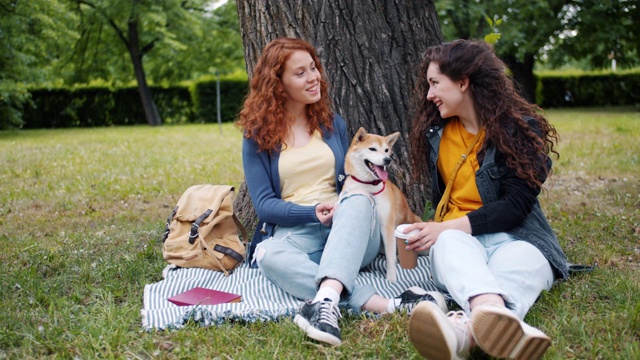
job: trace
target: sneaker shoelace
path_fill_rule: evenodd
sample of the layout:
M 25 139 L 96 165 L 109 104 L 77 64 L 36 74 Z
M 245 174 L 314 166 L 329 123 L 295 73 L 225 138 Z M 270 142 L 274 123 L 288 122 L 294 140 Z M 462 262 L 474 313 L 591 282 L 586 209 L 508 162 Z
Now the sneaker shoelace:
M 331 302 L 322 301 L 319 306 L 319 323 L 324 323 L 329 325 L 335 328 L 338 328 L 338 319 L 341 318 L 341 315 L 337 305 Z
M 446 316 L 452 318 L 452 322 L 462 329 L 464 329 L 465 324 L 469 321 L 469 320 L 464 311 L 460 310 L 456 311 L 449 311 Z
M 460 311 L 448 311 L 447 316 L 451 321 L 451 323 L 460 331 L 456 334 L 458 338 L 457 350 L 458 354 L 466 354 L 469 352 L 470 344 L 470 340 L 468 334 L 467 324 L 469 321 L 469 319 L 464 311 L 458 310 Z

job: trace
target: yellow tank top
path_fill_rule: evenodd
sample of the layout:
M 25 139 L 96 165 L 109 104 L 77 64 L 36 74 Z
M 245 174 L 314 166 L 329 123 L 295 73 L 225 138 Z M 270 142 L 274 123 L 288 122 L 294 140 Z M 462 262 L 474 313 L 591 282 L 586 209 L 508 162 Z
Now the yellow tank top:
M 464 216 L 469 212 L 477 209 L 483 205 L 477 187 L 475 179 L 475 172 L 480 169 L 476 154 L 481 147 L 484 137 L 483 135 L 469 154 L 466 160 L 460 168 L 453 183 L 447 212 L 444 217 L 443 221 L 455 219 Z M 452 171 L 460 157 L 467 149 L 474 139 L 476 135 L 468 132 L 458 119 L 453 119 L 444 127 L 440 144 L 439 154 L 437 164 L 439 172 L 445 184 L 447 184 Z
M 335 156 L 329 147 L 323 140 L 320 132 L 316 131 L 307 145 L 299 148 L 292 148 L 288 147 L 281 152 L 278 163 L 282 198 L 283 200 L 302 205 L 312 205 L 337 201 L 338 195 L 336 191 L 335 174 Z

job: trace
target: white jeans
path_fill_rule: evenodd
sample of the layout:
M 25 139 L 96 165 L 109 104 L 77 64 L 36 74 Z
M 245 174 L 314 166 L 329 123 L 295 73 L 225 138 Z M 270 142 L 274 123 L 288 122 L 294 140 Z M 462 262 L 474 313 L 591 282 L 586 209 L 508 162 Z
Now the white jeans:
M 437 286 L 449 293 L 465 312 L 470 313 L 469 300 L 476 295 L 487 294 L 497 294 L 503 297 L 507 306 L 522 320 L 542 291 L 551 289 L 554 279 L 552 269 L 548 261 L 536 247 L 526 241 L 518 240 L 507 233 L 486 234 L 475 237 L 458 230 L 445 230 L 430 250 L 432 276 Z

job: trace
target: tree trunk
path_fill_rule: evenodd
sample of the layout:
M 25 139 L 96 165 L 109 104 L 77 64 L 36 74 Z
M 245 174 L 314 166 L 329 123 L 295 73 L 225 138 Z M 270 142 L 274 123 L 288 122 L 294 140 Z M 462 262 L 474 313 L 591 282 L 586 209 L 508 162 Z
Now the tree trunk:
M 129 39 L 128 48 L 133 65 L 143 108 L 147 122 L 150 126 L 162 125 L 161 119 L 147 83 L 142 61 L 142 54 L 139 43 L 139 37 L 137 25 L 137 21 L 129 21 L 128 26 L 128 31 Z
M 504 57 L 504 60 L 506 64 L 512 72 L 516 85 L 519 86 L 519 92 L 521 96 L 531 103 L 535 103 L 536 85 L 537 84 L 533 70 L 535 62 L 534 54 L 530 53 L 526 53 L 523 61 L 517 60 L 515 56 Z
M 402 137 L 394 147 L 395 157 L 390 173 L 393 180 L 407 196 L 413 210 L 420 216 L 430 187 L 426 179 L 413 179 L 410 173 L 409 146 L 406 141 L 410 127 L 409 104 L 422 54 L 428 46 L 441 43 L 443 39 L 433 1 L 404 1 L 394 0 L 372 1 L 332 0 L 318 1 L 286 0 L 252 1 L 248 0 L 236 0 L 249 78 L 264 46 L 270 41 L 278 37 L 286 36 L 302 38 L 314 45 L 325 68 L 335 111 L 344 117 L 351 137 L 362 125 L 368 132 L 384 135 L 399 131 Z M 236 206 L 246 225 L 256 218 L 244 183 L 238 194 Z

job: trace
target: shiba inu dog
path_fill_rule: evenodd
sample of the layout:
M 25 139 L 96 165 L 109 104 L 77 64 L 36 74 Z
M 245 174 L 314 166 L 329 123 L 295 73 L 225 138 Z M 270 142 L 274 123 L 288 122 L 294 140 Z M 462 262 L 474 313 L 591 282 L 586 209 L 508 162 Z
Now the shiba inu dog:
M 377 206 L 377 215 L 381 230 L 387 267 L 387 280 L 396 281 L 397 247 L 394 232 L 397 225 L 422 221 L 420 217 L 412 212 L 404 195 L 400 189 L 388 179 L 388 174 L 386 168 L 391 163 L 392 147 L 399 137 L 399 132 L 386 136 L 368 134 L 365 129 L 361 127 L 354 136 L 346 155 L 345 164 L 345 172 L 347 176 L 342 190 L 340 194 L 340 198 L 356 193 L 369 195 L 375 199 Z

